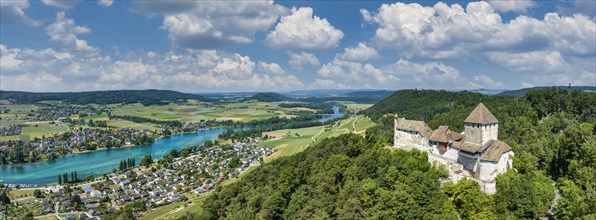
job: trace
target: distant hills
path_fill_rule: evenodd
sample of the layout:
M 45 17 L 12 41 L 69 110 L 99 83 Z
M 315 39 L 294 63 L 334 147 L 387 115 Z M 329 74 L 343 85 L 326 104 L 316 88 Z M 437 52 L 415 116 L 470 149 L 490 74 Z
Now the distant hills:
M 503 96 L 522 96 L 526 95 L 529 91 L 540 89 L 553 88 L 560 88 L 564 89 L 568 91 L 589 91 L 596 92 L 596 86 L 570 86 L 572 87 L 566 86 L 550 86 L 546 87 L 537 87 L 525 88 L 517 90 L 510 90 L 499 93 L 496 95 Z
M 246 99 L 249 100 L 255 100 L 263 102 L 274 102 L 287 101 L 292 99 L 288 97 L 278 93 L 268 92 L 266 93 L 257 93 L 249 98 Z
M 202 101 L 209 101 L 211 100 L 200 95 L 184 93 L 168 90 L 159 90 L 152 89 L 148 90 L 119 90 L 97 91 L 75 92 L 45 92 L 41 93 L 35 92 L 7 91 L 0 91 L 0 100 L 8 100 L 12 103 L 20 104 L 29 103 L 34 103 L 42 101 L 60 101 L 71 104 L 91 104 L 89 103 L 102 104 L 129 103 L 140 103 L 145 105 L 160 104 L 166 104 L 171 102 L 192 99 Z

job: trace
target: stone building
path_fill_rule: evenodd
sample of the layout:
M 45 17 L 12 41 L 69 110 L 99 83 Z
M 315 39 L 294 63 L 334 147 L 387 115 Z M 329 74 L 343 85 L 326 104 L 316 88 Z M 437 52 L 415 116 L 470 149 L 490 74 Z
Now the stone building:
M 463 178 L 471 178 L 479 183 L 483 192 L 491 194 L 496 191 L 495 184 L 495 179 L 497 175 L 513 168 L 512 163 L 513 152 L 509 145 L 502 141 L 498 140 L 498 120 L 481 102 L 470 114 L 464 121 L 464 132 L 460 134 L 451 130 L 448 126 L 441 126 L 437 129 L 433 131 L 422 121 L 408 120 L 401 118 L 395 120 L 394 144 L 394 148 L 409 150 L 415 148 L 421 151 L 428 153 L 429 162 L 445 166 L 449 172 L 450 176 L 446 181 L 456 182 Z

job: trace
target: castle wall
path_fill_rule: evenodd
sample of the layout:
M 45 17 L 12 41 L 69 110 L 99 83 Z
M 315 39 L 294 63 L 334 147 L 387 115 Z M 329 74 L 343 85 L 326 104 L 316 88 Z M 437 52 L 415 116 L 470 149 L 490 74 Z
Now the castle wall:
M 490 140 L 498 140 L 498 124 L 488 124 L 484 125 L 481 125 L 482 133 L 482 143 L 483 145 Z
M 442 151 L 438 149 L 438 145 L 434 142 L 432 142 L 431 147 L 432 151 L 430 152 L 434 154 L 440 155 L 454 161 L 457 161 L 458 155 L 459 150 L 456 149 L 449 146 L 448 146 L 446 151 Z
M 498 175 L 505 172 L 509 169 L 513 168 L 512 162 L 512 158 L 514 154 L 512 150 L 508 152 L 503 154 L 499 160 L 498 162 L 483 161 L 479 161 L 480 172 L 479 179 L 486 181 L 491 181 L 495 179 L 497 175 Z
M 398 129 L 395 129 L 394 136 L 394 148 L 399 148 L 408 150 L 414 148 L 418 149 L 422 151 L 427 152 L 429 149 L 428 143 L 428 139 L 419 134 L 418 132 L 414 131 L 406 131 Z

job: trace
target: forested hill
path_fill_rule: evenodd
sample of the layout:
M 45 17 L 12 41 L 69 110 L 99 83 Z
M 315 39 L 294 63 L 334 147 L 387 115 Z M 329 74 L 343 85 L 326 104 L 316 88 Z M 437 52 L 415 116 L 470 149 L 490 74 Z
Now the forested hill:
M 246 99 L 249 100 L 255 100 L 263 102 L 277 102 L 290 100 L 290 98 L 286 96 L 276 93 L 268 92 L 270 93 L 258 93 L 249 98 Z
M 165 104 L 176 101 L 191 99 L 203 101 L 210 101 L 209 99 L 199 95 L 184 93 L 168 90 L 110 90 L 106 91 L 69 92 L 46 92 L 42 93 L 32 92 L 10 91 L 0 91 L 0 100 L 8 100 L 13 103 L 21 104 L 24 103 L 34 103 L 42 101 L 50 101 L 54 100 L 72 104 L 88 104 L 92 103 L 99 104 L 128 103 L 135 103 L 139 102 L 145 105 L 158 104 Z
M 461 108 L 465 108 L 473 106 L 482 100 L 486 100 L 488 96 L 478 93 L 465 91 L 453 92 L 442 90 L 401 90 L 396 92 L 392 95 L 379 102 L 367 109 L 364 113 L 374 119 L 378 119 L 385 114 L 389 113 L 393 114 L 397 113 L 401 117 L 417 120 L 430 120 L 435 114 Z
M 526 88 L 517 90 L 511 90 L 502 92 L 496 95 L 503 96 L 523 96 L 527 94 L 530 91 L 549 88 L 553 88 L 551 87 L 534 87 L 530 88 Z M 566 86 L 559 86 L 555 88 L 557 88 L 564 89 L 568 91 L 581 91 L 596 92 L 596 87 L 594 86 L 574 86 L 570 87 Z

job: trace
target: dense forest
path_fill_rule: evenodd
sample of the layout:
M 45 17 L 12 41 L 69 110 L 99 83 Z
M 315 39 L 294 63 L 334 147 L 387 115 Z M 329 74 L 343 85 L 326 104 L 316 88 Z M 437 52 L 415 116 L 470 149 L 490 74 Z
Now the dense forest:
M 33 103 L 44 101 L 58 100 L 70 104 L 103 104 L 126 103 L 140 103 L 144 105 L 163 104 L 169 104 L 170 102 L 183 101 L 190 99 L 205 101 L 210 101 L 209 99 L 199 95 L 184 93 L 168 90 L 155 90 L 122 90 L 100 91 L 76 92 L 47 92 L 41 93 L 13 91 L 0 91 L 0 99 L 9 101 L 16 104 Z
M 496 95 L 505 96 L 522 96 L 526 95 L 529 91 L 544 89 L 549 88 L 554 88 L 552 87 L 533 87 L 529 88 L 525 88 L 516 90 L 512 90 L 504 91 Z M 565 89 L 569 92 L 578 91 L 587 91 L 596 92 L 596 86 L 559 86 L 555 88 Z
M 200 211 L 191 210 L 181 219 L 430 219 L 535 219 L 546 216 L 556 219 L 596 219 L 596 129 L 596 93 L 569 91 L 553 88 L 531 91 L 525 97 L 491 97 L 468 92 L 426 91 L 408 90 L 398 92 L 365 112 L 378 121 L 378 125 L 368 130 L 365 137 L 354 135 L 346 135 L 326 140 L 296 155 L 282 158 L 260 166 L 237 182 L 217 189 L 209 195 Z M 493 195 L 482 194 L 476 182 L 464 180 L 454 184 L 440 185 L 439 178 L 447 174 L 441 167 L 432 167 L 427 162 L 426 155 L 415 150 L 408 152 L 400 150 L 392 151 L 383 148 L 391 142 L 393 117 L 408 115 L 411 119 L 424 119 L 434 128 L 440 124 L 452 126 L 460 131 L 465 117 L 482 100 L 500 121 L 499 137 L 513 148 L 516 154 L 514 161 L 515 168 L 497 177 L 497 193 Z M 555 193 L 561 196 L 554 204 Z

